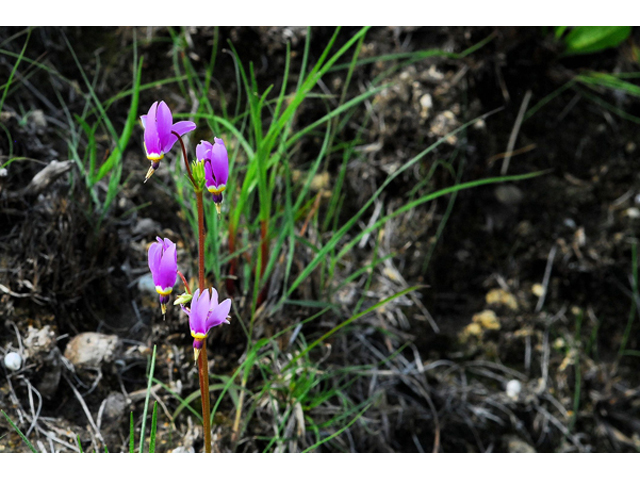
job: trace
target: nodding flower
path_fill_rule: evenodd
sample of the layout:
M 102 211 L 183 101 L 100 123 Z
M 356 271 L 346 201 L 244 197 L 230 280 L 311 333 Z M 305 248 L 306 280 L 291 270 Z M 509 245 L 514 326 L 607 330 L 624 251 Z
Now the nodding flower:
M 231 307 L 231 300 L 227 299 L 218 305 L 218 292 L 213 287 L 210 294 L 207 288 L 201 293 L 199 288 L 194 292 L 190 308 L 185 307 L 181 305 L 183 311 L 189 315 L 189 321 L 191 332 L 193 338 L 194 358 L 196 361 L 210 330 L 214 327 L 224 323 L 229 323 L 228 315 Z
M 160 302 L 163 315 L 166 315 L 166 305 L 177 279 L 178 270 L 177 263 L 177 251 L 176 244 L 170 240 L 157 237 L 157 241 L 150 246 L 148 253 L 148 261 L 156 290 L 159 295 Z
M 228 154 L 223 140 L 218 138 L 214 138 L 214 145 L 206 141 L 201 141 L 196 148 L 196 156 L 198 160 L 204 162 L 206 185 L 207 190 L 213 195 L 213 200 L 218 210 L 220 209 L 219 205 L 223 199 L 222 193 L 225 191 L 229 173 L 229 167 Z
M 152 163 L 145 177 L 145 183 L 160 165 L 160 161 L 176 142 L 178 138 L 173 132 L 181 136 L 195 129 L 196 127 L 195 123 L 188 121 L 181 121 L 174 124 L 171 111 L 164 101 L 155 102 L 152 105 L 147 115 L 142 115 L 140 119 L 145 130 L 144 135 L 144 141 L 147 157 Z

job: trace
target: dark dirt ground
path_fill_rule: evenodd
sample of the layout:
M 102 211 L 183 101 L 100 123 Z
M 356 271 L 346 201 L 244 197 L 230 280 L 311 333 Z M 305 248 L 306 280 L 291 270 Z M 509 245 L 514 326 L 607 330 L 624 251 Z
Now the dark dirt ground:
M 318 451 L 473 451 L 637 451 L 640 447 L 640 395 L 637 370 L 640 333 L 636 318 L 626 336 L 625 355 L 619 355 L 629 317 L 636 314 L 632 294 L 632 250 L 640 217 L 640 177 L 637 172 L 636 125 L 588 98 L 584 90 L 634 116 L 640 108 L 636 98 L 619 91 L 566 89 L 521 123 L 507 173 L 550 172 L 526 181 L 478 187 L 458 193 L 448 216 L 449 195 L 391 220 L 380 234 L 380 255 L 393 252 L 396 256 L 376 269 L 368 291 L 371 305 L 407 285 L 428 284 L 419 294 L 360 319 L 355 327 L 335 338 L 322 361 L 322 370 L 374 363 L 405 346 L 373 374 L 355 378 L 347 392 L 356 404 L 378 393 L 382 397 L 362 418 Z M 1 365 L 0 406 L 41 450 L 74 451 L 78 434 L 84 445 L 108 445 L 111 451 L 127 450 L 130 411 L 140 427 L 150 346 L 159 346 L 155 376 L 185 397 L 198 389 L 185 320 L 171 313 L 163 324 L 153 299 L 138 288 L 138 279 L 146 273 L 146 246 L 156 235 L 170 232 L 182 239 L 184 248 L 195 248 L 177 208 L 130 210 L 147 202 L 172 202 L 165 192 L 128 181 L 99 231 L 85 213 L 91 200 L 82 185 L 63 176 L 39 192 L 30 182 L 47 163 L 69 159 L 65 136 L 66 118 L 55 95 L 63 97 L 71 113 L 83 108 L 82 79 L 58 28 L 34 29 L 25 56 L 41 61 L 66 80 L 23 64 L 0 114 L 0 164 L 13 155 L 39 160 L 12 163 L 0 177 L 0 352 L 21 351 L 26 361 L 15 373 Z M 529 109 L 585 70 L 622 73 L 638 71 L 634 47 L 639 31 L 620 47 L 592 55 L 561 57 L 561 48 L 539 28 L 372 28 L 363 45 L 363 57 L 430 49 L 461 52 L 490 36 L 489 43 L 463 59 L 432 57 L 404 66 L 399 62 L 373 62 L 357 69 L 348 95 L 358 95 L 375 76 L 396 64 L 389 87 L 361 108 L 340 138 L 351 139 L 366 111 L 371 115 L 361 156 L 349 166 L 342 215 L 346 221 L 397 167 L 462 123 L 498 108 L 497 112 L 452 138 L 393 183 L 382 198 L 382 212 L 400 207 L 436 161 L 451 161 L 463 182 L 499 175 L 522 102 L 530 95 Z M 130 86 L 132 29 L 65 29 L 65 33 L 90 77 L 100 67 L 96 91 L 103 100 Z M 221 45 L 231 38 L 243 62 L 255 61 L 261 89 L 272 83 L 278 91 L 288 40 L 294 53 L 292 68 L 298 66 L 307 30 L 292 28 L 220 28 Z M 215 419 L 214 440 L 216 451 L 263 451 L 272 432 L 268 415 L 259 412 L 236 447 L 230 440 L 234 404 L 224 400 Z M 145 57 L 145 82 L 172 76 L 171 41 L 166 29 L 138 29 L 139 49 Z M 111 356 L 88 368 L 72 370 L 63 353 L 75 336 L 86 331 L 118 336 Z M 172 427 L 165 416 L 159 427 L 159 451 L 202 449 L 202 433 L 193 417 L 183 412 Z M 213 333 L 210 352 L 215 374 L 232 375 L 246 347 L 241 328 Z M 211 55 L 212 28 L 189 29 L 186 50 L 197 66 Z M 135 130 L 126 152 L 123 178 L 145 175 L 141 130 Z M 161 98 L 186 113 L 191 106 L 174 86 L 142 92 L 140 106 Z M 349 317 L 353 303 L 343 301 L 344 318 L 332 313 L 302 329 L 310 341 Z M 271 333 L 313 313 L 290 306 L 264 325 Z M 0 421 L 0 450 L 26 451 L 25 445 L 4 420 Z M 1 48 L 19 54 L 25 41 L 20 29 L 0 29 Z M 456 183 L 451 173 L 439 168 L 414 197 Z M 231 102 L 237 93 L 234 69 L 217 68 L 216 81 Z M 347 260 L 358 268 L 373 258 L 372 240 L 353 250 Z M 299 452 L 316 441 L 298 428 L 282 449 Z M 321 101 L 309 101 L 296 121 L 302 126 L 325 113 Z M 333 29 L 313 29 L 312 58 L 318 58 Z M 16 58 L 0 53 L 0 85 L 9 78 Z M 340 93 L 343 71 L 331 73 L 323 80 L 326 91 Z M 168 414 L 180 404 L 161 388 L 153 393 Z M 127 115 L 127 102 L 116 102 L 109 114 L 121 127 Z M 314 148 L 312 141 L 301 149 L 295 167 L 305 168 Z M 304 413 L 319 423 L 334 413 L 318 407 Z M 299 293 L 301 299 L 319 300 L 323 293 L 308 287 Z M 326 168 L 336 173 L 342 160 L 337 155 Z M 337 44 L 343 44 L 356 30 L 344 29 Z M 362 294 L 365 284 L 352 284 L 351 293 Z M 111 147 L 106 137 L 99 151 L 104 155 Z M 221 65 L 231 65 L 230 57 L 220 56 Z

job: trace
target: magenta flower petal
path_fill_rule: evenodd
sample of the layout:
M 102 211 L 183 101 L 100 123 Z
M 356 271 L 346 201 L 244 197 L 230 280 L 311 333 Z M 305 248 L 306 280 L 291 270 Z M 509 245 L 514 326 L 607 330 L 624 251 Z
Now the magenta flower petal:
M 210 158 L 210 154 L 212 147 L 211 143 L 205 141 L 201 141 L 196 148 L 196 157 L 198 161 L 203 161 Z
M 208 334 L 210 329 L 223 323 L 228 323 L 227 319 L 231 306 L 231 300 L 227 299 L 218 305 L 217 303 L 218 293 L 215 289 L 211 289 L 211 293 L 206 289 L 201 295 L 199 288 L 193 295 L 190 309 L 183 308 L 184 311 L 188 313 L 191 332 L 194 339 L 194 348 L 198 349 L 201 348 L 203 340 Z
M 154 102 L 147 115 L 142 115 L 140 118 L 145 131 L 144 136 L 144 143 L 148 158 L 152 163 L 145 180 L 146 181 L 159 166 L 159 162 L 164 156 L 173 146 L 178 138 L 173 132 L 181 136 L 197 128 L 194 122 L 182 121 L 173 124 L 173 118 L 171 110 L 163 100 L 159 102 Z
M 164 289 L 173 288 L 177 279 L 177 249 L 175 244 L 171 244 L 168 248 L 164 250 L 159 269 L 157 285 L 162 287 Z
M 210 306 L 209 310 L 211 310 L 217 306 L 218 304 L 218 293 L 216 289 L 212 287 L 211 291 L 211 295 Z
M 150 246 L 148 254 L 149 260 L 149 265 L 156 289 L 163 292 L 172 289 L 176 282 L 177 278 L 177 252 L 176 245 L 168 239 L 161 240 L 159 237 L 156 242 Z
M 160 143 L 163 153 L 169 152 L 168 144 L 172 137 L 176 137 L 171 133 L 173 120 L 171 111 L 165 102 L 161 101 L 157 108 L 157 114 L 156 118 L 158 135 L 160 140 Z
M 226 188 L 226 184 L 228 180 L 229 170 L 228 154 L 225 146 L 223 140 L 215 138 L 213 145 L 202 141 L 196 150 L 198 160 L 205 160 L 205 186 L 211 194 L 212 192 L 214 203 L 222 203 L 222 194 Z
M 180 121 L 172 125 L 172 131 L 174 131 L 180 135 L 181 136 L 187 133 L 196 129 L 196 125 L 194 122 L 188 121 Z M 175 138 L 175 134 L 173 137 Z
M 161 159 L 164 154 L 162 150 L 157 127 L 156 117 L 158 102 L 155 102 L 151 107 L 147 115 L 144 137 L 144 141 L 147 153 L 147 157 L 152 161 L 157 161 Z
M 215 137 L 215 143 L 212 148 L 211 160 L 213 172 L 215 176 L 217 186 L 219 187 L 227 183 L 229 171 L 229 167 L 228 154 L 223 140 Z
M 206 325 L 206 320 L 208 315 L 210 304 L 209 294 L 208 290 L 203 290 L 202 294 L 198 288 L 194 293 L 191 303 L 191 306 L 189 316 L 189 322 L 192 335 L 202 335 L 206 336 L 207 332 Z
M 226 322 L 227 322 L 227 317 L 230 311 L 231 305 L 231 299 L 226 299 L 221 303 L 214 308 L 209 314 L 206 325 L 207 331 L 214 327 Z
M 159 243 L 155 243 L 150 246 L 148 253 L 148 261 L 150 270 L 152 273 L 157 270 L 160 264 L 162 257 L 163 248 L 163 244 Z

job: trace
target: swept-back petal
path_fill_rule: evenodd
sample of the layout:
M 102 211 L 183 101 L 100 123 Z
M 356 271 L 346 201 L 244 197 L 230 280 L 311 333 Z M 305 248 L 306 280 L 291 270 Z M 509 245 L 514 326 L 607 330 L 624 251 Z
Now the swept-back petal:
M 182 136 L 183 135 L 187 133 L 196 129 L 196 125 L 194 122 L 188 121 L 180 121 L 173 124 L 172 129 L 174 131 L 180 135 Z
M 200 298 L 200 289 L 196 289 L 193 295 L 190 307 L 188 312 L 189 316 L 189 323 L 191 331 L 197 333 L 202 333 L 204 329 L 204 324 L 203 319 L 197 316 L 197 310 Z
M 214 308 L 218 306 L 218 293 L 216 289 L 212 287 L 211 292 L 210 306 L 209 310 L 213 310 Z
M 201 161 L 206 159 L 210 159 L 210 155 L 212 147 L 212 144 L 206 141 L 201 141 L 196 147 L 196 158 Z
M 199 293 L 197 299 L 195 294 L 191 304 L 190 323 L 190 327 L 193 332 L 203 334 L 207 334 L 206 326 L 206 322 L 210 306 L 209 293 L 207 289 L 200 293 L 199 289 L 195 291 Z
M 172 126 L 171 130 L 176 132 L 181 136 L 195 129 L 196 127 L 195 123 L 188 121 L 180 121 Z M 164 146 L 165 152 L 169 151 L 173 146 L 178 139 L 170 130 L 170 134 Z
M 152 244 L 149 248 L 148 253 L 148 261 L 150 270 L 155 284 L 156 282 L 156 277 L 159 270 L 161 259 L 162 259 L 163 247 L 162 243 L 157 242 Z
M 222 139 L 215 138 L 215 143 L 212 148 L 211 162 L 213 171 L 216 181 L 216 186 L 226 185 L 227 181 L 228 181 L 229 169 L 228 153 Z
M 145 123 L 144 141 L 147 152 L 147 155 L 150 160 L 157 160 L 162 157 L 163 153 L 161 148 L 160 139 L 158 133 L 156 118 L 157 112 L 158 102 L 154 102 L 149 111 Z
M 206 326 L 207 331 L 212 328 L 221 324 L 227 322 L 227 317 L 230 311 L 231 305 L 231 299 L 226 299 L 211 311 L 207 319 Z
M 177 278 L 177 254 L 176 245 L 172 243 L 163 253 L 159 269 L 158 281 L 156 284 L 164 288 L 171 288 L 175 285 Z
M 171 111 L 165 102 L 161 101 L 157 108 L 157 127 L 161 148 L 164 153 L 168 152 L 170 148 L 168 145 L 171 139 L 176 137 L 171 133 L 173 120 Z M 173 145 L 174 141 L 171 145 Z

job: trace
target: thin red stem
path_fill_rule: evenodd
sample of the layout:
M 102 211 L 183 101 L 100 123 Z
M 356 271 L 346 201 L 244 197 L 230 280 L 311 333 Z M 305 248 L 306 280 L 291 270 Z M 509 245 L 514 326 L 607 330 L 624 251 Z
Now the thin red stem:
M 187 281 L 183 274 L 179 271 L 178 270 L 178 274 L 183 282 L 185 289 L 189 295 L 191 295 L 191 291 Z
M 198 356 L 198 367 L 200 388 L 202 404 L 202 410 L 204 437 L 204 449 L 205 453 L 211 453 L 211 432 L 209 378 L 208 358 L 205 340 Z M 198 281 L 200 292 L 205 289 L 204 250 L 205 237 L 204 220 L 203 191 L 196 191 L 198 222 Z M 197 187 L 193 177 L 187 157 L 186 149 L 183 141 L 180 135 L 176 131 L 171 131 L 179 140 L 182 150 L 185 167 L 189 178 L 194 187 Z M 182 273 L 180 275 L 188 292 L 188 287 Z
M 177 133 L 177 132 L 173 131 L 171 133 L 175 135 L 180 143 L 183 155 L 183 158 L 187 173 L 190 180 L 195 187 L 195 183 L 188 160 L 185 146 L 181 136 Z

